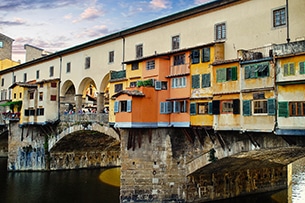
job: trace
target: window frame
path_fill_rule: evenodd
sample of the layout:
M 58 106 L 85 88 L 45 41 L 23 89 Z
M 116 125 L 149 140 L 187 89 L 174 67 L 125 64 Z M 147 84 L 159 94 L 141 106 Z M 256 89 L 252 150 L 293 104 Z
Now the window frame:
M 176 36 L 172 36 L 171 40 L 172 44 L 172 50 L 176 50 L 180 49 L 180 35 L 174 35 Z
M 155 69 L 155 60 L 154 59 L 152 60 L 146 61 L 146 70 L 151 70 Z
M 185 53 L 181 54 L 175 55 L 173 57 L 173 66 L 177 66 L 185 64 Z
M 108 59 L 108 63 L 114 63 L 114 51 L 109 51 L 108 56 L 109 56 Z
M 286 26 L 287 22 L 287 14 L 286 7 L 283 7 L 279 8 L 272 10 L 272 20 L 273 28 L 276 28 Z M 276 18 L 279 17 L 279 19 Z M 283 15 L 283 14 L 284 14 L 284 18 Z M 281 13 L 283 12 L 285 13 Z
M 67 62 L 66 67 L 66 73 L 70 73 L 71 71 L 71 62 Z
M 86 56 L 88 57 L 85 57 L 85 69 L 89 69 L 91 65 L 91 60 L 90 56 Z
M 136 50 L 136 58 L 142 58 L 143 56 L 143 44 L 138 44 L 137 46 L 136 44 L 135 50 L 136 48 L 135 52 Z
M 305 101 L 290 101 L 288 105 L 289 109 L 289 117 L 304 117 L 305 115 Z M 292 109 L 294 108 L 295 110 Z
M 223 22 L 221 23 L 215 24 L 215 40 L 217 41 L 221 40 L 225 40 L 227 35 L 227 27 L 225 22 Z
M 185 77 L 180 77 L 172 78 L 172 86 L 170 87 L 175 88 L 185 88 L 186 86 L 186 82 L 187 78 L 184 76 Z
M 50 66 L 49 69 L 49 77 L 53 77 L 54 75 L 54 66 Z
M 115 92 L 114 90 L 115 93 L 122 91 L 123 89 L 123 84 L 121 83 L 117 84 L 115 84 L 114 87 Z

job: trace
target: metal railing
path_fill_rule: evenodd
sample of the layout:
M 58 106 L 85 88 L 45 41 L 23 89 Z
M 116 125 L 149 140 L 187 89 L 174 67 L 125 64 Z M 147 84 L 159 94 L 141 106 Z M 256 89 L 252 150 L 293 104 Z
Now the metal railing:
M 109 115 L 106 113 L 75 113 L 71 114 L 60 114 L 60 120 L 63 122 L 96 122 L 101 123 L 108 124 L 109 120 Z

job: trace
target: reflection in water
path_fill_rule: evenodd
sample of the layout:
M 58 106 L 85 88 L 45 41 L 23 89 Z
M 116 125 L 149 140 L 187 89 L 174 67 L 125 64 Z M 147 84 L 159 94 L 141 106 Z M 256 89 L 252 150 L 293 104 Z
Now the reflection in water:
M 101 173 L 99 177 L 100 180 L 105 183 L 116 187 L 120 187 L 120 168 L 116 167 L 118 168 L 114 168 L 106 170 Z
M 293 183 L 292 191 L 292 195 L 293 203 L 304 203 L 305 201 L 304 199 L 305 195 L 305 171 L 299 173 L 294 175 L 292 179 Z
M 61 171 L 43 172 L 6 172 L 6 159 L 0 158 L 0 202 L 5 203 L 17 203 L 30 202 L 34 203 L 39 202 L 49 203 L 74 202 L 74 203 L 81 202 L 96 202 L 119 203 L 119 188 L 111 186 L 100 181 L 99 176 L 106 169 L 80 170 Z

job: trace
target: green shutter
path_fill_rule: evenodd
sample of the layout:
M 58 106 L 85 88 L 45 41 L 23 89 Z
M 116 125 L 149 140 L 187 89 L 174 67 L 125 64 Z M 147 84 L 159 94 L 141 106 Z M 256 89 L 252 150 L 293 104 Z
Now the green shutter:
M 202 74 L 202 88 L 206 87 L 210 87 L 210 74 Z
M 213 110 L 212 102 L 208 102 L 208 114 L 213 114 L 212 108 Z
M 275 115 L 276 112 L 275 103 L 276 102 L 274 98 L 270 98 L 272 99 L 268 99 L 267 102 L 267 109 L 268 115 Z
M 281 117 L 288 117 L 289 113 L 288 102 L 278 102 L 278 116 Z
M 251 100 L 243 100 L 243 116 L 250 116 L 251 114 Z
M 196 103 L 190 103 L 190 115 L 196 115 Z
M 251 65 L 250 68 L 250 78 L 257 78 L 257 74 L 256 67 L 257 69 L 256 65 Z
M 198 50 L 193 50 L 191 55 L 192 63 L 193 64 L 198 64 L 199 63 L 200 55 L 200 51 Z
M 249 79 L 251 74 L 251 70 L 250 66 L 246 66 L 244 70 L 245 72 L 245 79 Z
M 305 62 L 300 62 L 299 65 L 299 73 L 301 74 L 305 74 Z
M 192 88 L 200 88 L 200 75 L 199 74 L 197 75 L 192 75 Z
M 290 63 L 289 66 L 289 75 L 295 75 L 295 72 L 294 63 Z
M 231 68 L 232 72 L 231 71 L 232 77 L 231 76 L 232 81 L 238 80 L 237 79 L 237 67 L 236 66 Z
M 289 74 L 288 69 L 288 64 L 284 64 L 284 76 L 287 76 Z
M 226 80 L 226 68 L 220 68 L 222 69 L 217 69 L 216 72 L 216 81 L 219 82 L 225 82 Z
M 208 47 L 204 48 L 202 50 L 203 53 L 202 54 L 202 62 L 209 62 L 210 60 L 210 48 Z

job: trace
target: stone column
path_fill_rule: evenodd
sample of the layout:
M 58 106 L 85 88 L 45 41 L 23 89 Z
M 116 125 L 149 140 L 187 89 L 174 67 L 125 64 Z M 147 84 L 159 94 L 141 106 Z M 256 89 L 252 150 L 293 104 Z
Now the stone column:
M 105 99 L 104 92 L 101 92 L 97 94 L 97 111 L 98 113 L 103 112 L 104 107 L 105 103 Z
M 76 114 L 79 110 L 82 110 L 82 94 L 76 94 L 75 97 L 75 110 Z

